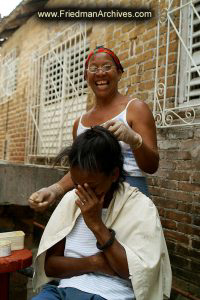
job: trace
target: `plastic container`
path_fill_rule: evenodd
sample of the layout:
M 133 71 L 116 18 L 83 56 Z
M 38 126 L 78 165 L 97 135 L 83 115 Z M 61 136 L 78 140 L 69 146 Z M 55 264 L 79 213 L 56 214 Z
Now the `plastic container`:
M 7 240 L 0 240 L 0 257 L 5 257 L 11 255 L 11 242 Z
M 0 233 L 0 241 L 6 240 L 11 242 L 11 250 L 19 250 L 24 249 L 24 237 L 25 235 L 23 231 L 11 231 L 13 232 L 8 232 Z

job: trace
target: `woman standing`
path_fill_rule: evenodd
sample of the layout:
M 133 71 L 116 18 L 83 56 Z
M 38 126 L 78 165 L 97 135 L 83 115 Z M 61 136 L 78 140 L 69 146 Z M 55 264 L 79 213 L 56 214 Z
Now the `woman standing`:
M 135 98 L 122 95 L 118 90 L 118 84 L 122 76 L 123 68 L 117 56 L 109 48 L 98 47 L 88 55 L 85 65 L 85 77 L 95 96 L 95 103 L 93 108 L 75 121 L 73 129 L 73 138 L 92 126 L 101 125 L 110 130 L 118 139 L 122 147 L 122 152 L 124 156 L 124 168 L 128 175 L 126 180 L 130 185 L 138 187 L 144 194 L 148 195 L 148 190 L 146 180 L 143 172 L 152 174 L 157 170 L 159 162 L 159 157 L 157 147 L 155 122 L 151 111 L 146 103 Z M 74 185 L 69 172 L 57 183 L 33 193 L 29 199 L 29 206 L 38 211 L 44 211 L 48 206 L 53 204 L 57 198 L 63 195 L 68 191 L 72 189 Z

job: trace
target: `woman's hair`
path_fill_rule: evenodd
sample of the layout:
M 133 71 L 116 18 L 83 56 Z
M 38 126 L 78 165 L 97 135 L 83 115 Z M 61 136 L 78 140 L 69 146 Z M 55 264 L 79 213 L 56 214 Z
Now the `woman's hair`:
M 126 174 L 123 168 L 123 156 L 121 151 L 121 147 L 117 139 L 111 132 L 104 128 L 100 126 L 94 126 L 76 137 L 71 147 L 66 148 L 60 152 L 56 158 L 56 163 L 64 158 L 68 163 L 71 169 L 73 167 L 78 167 L 84 171 L 93 172 L 101 172 L 106 175 L 110 175 L 117 166 L 119 169 L 119 177 L 115 184 L 115 189 L 117 189 L 120 182 L 124 181 Z
M 124 72 L 123 68 L 119 59 L 117 56 L 111 49 L 103 47 L 104 46 L 97 46 L 96 48 L 89 53 L 85 63 L 85 71 L 87 70 L 89 62 L 92 56 L 98 53 L 108 53 L 106 54 L 110 55 L 114 62 L 118 70 L 121 70 L 122 74 Z

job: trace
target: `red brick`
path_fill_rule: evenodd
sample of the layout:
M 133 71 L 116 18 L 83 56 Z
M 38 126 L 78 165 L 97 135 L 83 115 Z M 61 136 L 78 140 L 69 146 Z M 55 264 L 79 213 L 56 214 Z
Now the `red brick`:
M 121 33 L 121 29 L 118 29 L 118 30 L 114 32 L 113 38 L 115 39 L 119 37 Z
M 151 188 L 150 186 L 150 191 L 152 195 L 156 196 L 160 196 L 160 195 L 164 196 L 165 194 L 165 189 L 160 188 L 156 186 L 152 186 Z
M 169 200 L 168 200 L 165 198 L 155 196 L 154 195 L 153 200 L 156 206 L 159 206 L 170 209 L 170 208 L 172 209 L 176 209 L 178 205 L 177 201 Z
M 169 211 L 171 210 L 167 211 L 166 212 L 166 218 L 167 218 L 178 221 L 184 223 L 191 223 L 192 219 L 191 215 L 181 213 L 174 211 Z
M 191 175 L 191 182 L 193 183 L 200 184 L 200 172 L 193 172 Z
M 171 160 L 187 160 L 191 159 L 191 152 L 187 151 L 180 151 L 182 152 L 178 151 L 177 152 L 175 151 L 167 151 L 166 154 L 166 159 Z
M 176 80 L 176 78 L 173 74 L 172 76 L 168 76 L 167 80 L 167 84 L 170 88 L 170 86 L 175 86 Z
M 159 207 L 157 208 L 158 210 L 159 216 L 164 217 L 165 213 L 165 212 L 164 208 Z
M 200 170 L 200 161 L 196 160 L 192 161 L 185 160 L 187 161 L 179 161 L 176 166 L 176 171 L 183 170 L 183 171 L 187 170 L 198 171 Z
M 191 269 L 194 273 L 195 272 L 199 273 L 200 271 L 200 261 L 194 260 L 195 261 L 191 261 Z
M 174 231 L 164 230 L 164 232 L 166 239 L 173 240 L 171 241 L 175 241 L 188 245 L 189 243 L 189 238 L 183 234 L 179 233 Z
M 200 279 L 200 275 L 196 273 L 195 274 L 192 270 L 190 271 L 184 268 L 174 266 L 172 270 L 173 270 L 173 274 L 177 276 L 186 280 L 187 282 L 191 282 L 196 284 L 199 285 Z
M 195 250 L 196 249 L 200 250 L 200 240 L 192 240 L 192 246 Z
M 144 82 L 141 82 L 139 85 L 139 90 L 141 91 L 145 91 L 153 88 L 154 86 L 154 82 L 152 81 L 148 81 Z
M 177 244 L 176 250 L 175 253 L 179 254 L 177 255 L 185 256 L 189 257 L 190 255 L 190 251 L 189 247 L 184 246 L 186 245 Z
M 199 226 L 200 226 L 200 216 L 195 216 L 193 222 L 194 225 Z
M 185 268 L 189 269 L 190 264 L 190 260 L 177 255 L 171 255 L 171 259 L 170 259 L 172 264 L 179 267 L 181 266 L 181 268 Z
M 199 214 L 200 216 L 200 204 L 196 203 L 194 203 L 192 207 L 192 213 L 197 214 Z
M 129 23 L 128 23 L 124 25 L 123 24 L 121 31 L 122 29 L 122 33 L 125 33 L 133 29 L 133 23 L 131 22 Z
M 176 243 L 173 241 L 168 240 L 167 243 L 167 245 L 168 251 L 174 253 L 176 249 Z
M 191 202 L 193 201 L 192 195 L 188 193 L 180 191 L 173 190 L 169 190 L 169 189 L 165 191 L 165 197 L 173 200 L 177 200 Z
M 159 182 L 159 186 L 167 189 L 176 190 L 178 186 L 178 182 L 175 180 L 171 180 L 161 179 Z
M 147 32 L 143 37 L 143 40 L 146 41 L 150 40 L 156 37 L 156 31 L 157 30 L 153 29 L 152 30 Z
M 158 170 L 158 173 L 159 177 L 164 177 L 166 179 L 181 181 L 188 181 L 191 175 L 191 171 L 178 171 L 174 170 L 176 171 L 166 170 L 164 171 Z
M 179 182 L 178 185 L 178 189 L 183 191 L 190 192 L 200 192 L 200 186 L 198 185 L 193 184 L 185 182 Z
M 178 223 L 177 227 L 177 231 L 180 232 L 187 234 L 193 235 L 200 236 L 200 228 L 196 226 L 192 225 L 185 224 L 179 223 Z
M 192 213 L 192 204 L 190 203 L 178 203 L 178 211 L 180 211 L 188 213 Z
M 155 67 L 155 63 L 156 65 L 155 60 L 151 60 L 153 61 L 144 62 L 144 70 L 154 69 Z
M 189 252 L 190 257 L 192 257 L 199 260 L 200 255 L 200 251 L 195 249 L 191 249 Z
M 169 229 L 176 230 L 177 228 L 177 223 L 176 222 L 172 220 L 162 219 L 161 222 L 163 227 L 167 229 Z

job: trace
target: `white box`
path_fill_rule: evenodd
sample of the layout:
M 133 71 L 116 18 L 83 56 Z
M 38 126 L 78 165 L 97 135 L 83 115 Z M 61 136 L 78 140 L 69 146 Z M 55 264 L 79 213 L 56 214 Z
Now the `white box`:
M 5 257 L 11 255 L 11 242 L 7 240 L 0 240 L 0 257 Z
M 25 235 L 23 231 L 11 231 L 13 232 L 8 232 L 0 233 L 0 241 L 3 240 L 7 240 L 11 242 L 11 250 L 17 250 L 24 249 L 24 237 Z

